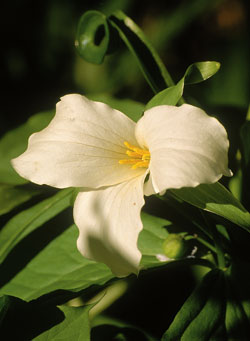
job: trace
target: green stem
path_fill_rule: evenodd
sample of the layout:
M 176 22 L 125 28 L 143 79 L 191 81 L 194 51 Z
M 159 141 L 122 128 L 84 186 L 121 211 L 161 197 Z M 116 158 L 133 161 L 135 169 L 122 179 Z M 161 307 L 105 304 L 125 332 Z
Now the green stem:
M 128 290 L 129 284 L 130 283 L 129 279 L 124 279 L 113 283 L 111 285 L 100 292 L 94 297 L 89 300 L 86 304 L 90 304 L 96 302 L 97 302 L 95 306 L 91 309 L 89 313 L 89 317 L 90 321 L 93 321 L 94 317 L 100 314 L 106 309 L 110 306 Z
M 216 227 L 213 237 L 217 255 L 218 265 L 220 269 L 224 269 L 226 266 L 225 257 L 224 252 L 220 244 L 220 235 L 218 231 L 217 224 Z
M 215 247 L 215 251 L 217 255 L 217 259 L 218 265 L 220 269 L 224 269 L 226 266 L 225 257 L 223 249 L 221 246 L 221 242 L 220 233 L 216 224 L 216 228 L 215 228 L 211 226 L 210 225 L 203 211 L 201 209 L 200 211 L 202 216 L 212 236 L 214 243 Z
M 196 240 L 198 241 L 209 249 L 213 252 L 216 253 L 216 248 L 211 244 L 207 241 L 202 238 L 201 238 L 197 236 L 188 236 L 190 237 L 185 239 L 190 240 L 192 240 L 190 239 Z

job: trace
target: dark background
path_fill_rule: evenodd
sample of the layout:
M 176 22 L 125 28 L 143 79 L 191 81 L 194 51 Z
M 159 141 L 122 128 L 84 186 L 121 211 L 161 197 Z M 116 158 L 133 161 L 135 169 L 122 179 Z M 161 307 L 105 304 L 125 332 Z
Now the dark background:
M 195 61 L 214 60 L 221 62 L 221 70 L 215 77 L 199 86 L 190 86 L 186 89 L 185 96 L 192 96 L 204 107 L 217 110 L 218 107 L 231 107 L 233 118 L 246 114 L 249 98 L 249 17 L 247 9 L 247 1 L 239 0 L 185 0 L 159 2 L 143 1 L 143 5 L 138 1 L 125 0 L 113 1 L 45 0 L 39 1 L 24 0 L 20 1 L 5 2 L 2 6 L 1 25 L 1 79 L 2 83 L 1 100 L 1 117 L 0 134 L 24 121 L 34 113 L 54 108 L 59 97 L 67 93 L 78 92 L 85 94 L 105 92 L 121 98 L 130 98 L 144 102 L 148 101 L 153 94 L 144 80 L 132 56 L 123 48 L 111 56 L 106 57 L 103 65 L 98 66 L 87 63 L 80 59 L 75 50 L 74 43 L 76 28 L 80 16 L 87 10 L 96 9 L 108 14 L 119 8 L 132 18 L 144 31 L 159 53 L 171 74 L 176 81 L 182 76 L 187 66 Z

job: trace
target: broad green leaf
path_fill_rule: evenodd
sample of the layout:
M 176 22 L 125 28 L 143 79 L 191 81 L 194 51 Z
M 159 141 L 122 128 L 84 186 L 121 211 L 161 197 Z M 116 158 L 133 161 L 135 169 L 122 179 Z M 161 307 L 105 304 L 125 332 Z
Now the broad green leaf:
M 90 341 L 90 332 L 89 315 L 89 311 L 93 305 L 86 306 L 76 307 L 60 306 L 58 307 L 64 314 L 65 317 L 63 321 L 50 329 L 41 334 L 33 340 L 38 341 L 46 341 L 59 340 L 57 341 L 79 340 Z
M 36 114 L 30 117 L 27 122 L 17 128 L 10 131 L 5 134 L 0 140 L 0 183 L 3 183 L 17 185 L 23 184 L 28 182 L 27 180 L 20 177 L 15 171 L 10 164 L 10 160 L 18 156 L 26 150 L 28 142 L 28 139 L 31 134 L 40 130 L 47 126 L 53 116 L 53 112 L 49 111 Z
M 109 30 L 107 19 L 105 15 L 98 11 L 91 10 L 84 13 L 80 19 L 77 30 L 76 40 L 75 45 L 80 56 L 89 62 L 97 64 L 101 64 L 103 61 L 105 56 L 108 51 L 110 35 Z
M 72 290 L 77 291 L 87 288 L 93 284 L 102 285 L 114 277 L 110 270 L 106 265 L 89 260 L 83 257 L 76 248 L 76 241 L 78 237 L 78 230 L 75 225 L 69 228 L 52 241 L 31 260 L 28 265 L 24 268 L 0 290 L 3 293 L 11 295 L 17 295 L 21 298 L 27 300 L 36 298 L 39 296 L 58 289 Z M 142 264 L 144 268 L 162 264 L 156 258 L 156 253 L 162 253 L 162 244 L 167 234 L 165 227 L 170 224 L 167 220 L 151 216 L 145 213 L 141 213 L 145 231 L 139 235 L 139 247 L 143 253 Z
M 1 292 L 10 295 L 17 295 L 21 298 L 27 300 L 36 298 L 39 296 L 55 290 L 60 289 L 79 291 L 94 284 L 98 285 L 102 285 L 114 277 L 110 270 L 106 265 L 89 260 L 83 257 L 76 248 L 76 241 L 78 237 L 78 228 L 74 225 L 69 228 L 51 242 L 33 258 L 27 266 L 23 269 L 9 282 L 1 289 Z M 142 264 L 145 268 L 163 264 L 156 258 L 157 253 L 162 253 L 162 244 L 167 234 L 165 227 L 171 223 L 164 219 L 151 216 L 142 212 L 142 220 L 145 228 L 139 237 L 139 247 L 143 255 L 142 260 Z
M 106 265 L 89 260 L 82 256 L 77 249 L 76 245 L 76 241 L 78 237 L 78 229 L 74 224 L 53 240 L 30 261 L 28 265 L 24 268 L 4 286 L 1 288 L 0 292 L 9 295 L 16 295 L 25 300 L 34 299 L 42 295 L 58 289 L 62 289 L 74 291 L 79 291 L 93 285 L 103 285 L 114 276 Z
M 23 185 L 16 186 L 5 184 L 0 184 L 0 215 L 7 213 L 19 205 L 29 200 L 33 197 L 41 193 L 41 190 L 37 188 L 28 188 L 27 186 Z
M 140 28 L 127 16 L 121 11 L 115 11 L 112 15 L 108 17 L 108 21 L 113 28 L 117 31 L 120 37 L 126 45 L 130 51 L 135 57 L 142 72 L 149 85 L 151 86 L 152 90 L 156 93 L 169 86 L 175 85 L 171 77 L 165 67 L 156 51 L 150 43 Z
M 100 94 L 96 95 L 97 94 L 89 96 L 87 97 L 91 99 L 91 100 L 98 101 L 102 102 L 112 107 L 113 108 L 122 112 L 134 121 L 136 122 L 139 120 L 143 113 L 145 105 L 139 102 L 134 101 L 129 99 L 117 99 L 113 97 L 104 94 Z
M 50 198 L 45 200 L 26 210 L 21 212 L 15 216 L 1 229 L 0 234 L 0 264 L 3 260 L 16 244 L 31 232 L 52 218 L 65 209 L 70 205 L 70 201 L 73 191 L 72 189 L 66 189 L 59 192 Z
M 106 265 L 89 260 L 83 257 L 76 248 L 76 241 L 78 237 L 78 229 L 74 224 L 53 240 L 36 255 L 32 258 L 30 262 L 7 283 L 1 288 L 0 293 L 11 295 L 17 295 L 21 298 L 27 300 L 34 299 L 42 295 L 58 289 L 62 289 L 74 291 L 79 291 L 88 288 L 92 285 L 103 285 L 115 277 Z M 205 260 L 193 259 L 185 259 L 180 261 L 164 262 L 159 261 L 156 256 L 163 253 L 162 244 L 167 234 L 165 227 L 170 225 L 169 221 L 142 213 L 142 220 L 144 224 L 144 231 L 140 233 L 138 244 L 142 254 L 142 260 L 141 264 L 143 268 L 150 268 L 174 263 L 179 264 L 198 264 L 206 266 L 210 266 Z M 35 235 L 34 237 L 34 243 L 36 242 Z
M 218 182 L 214 184 L 203 184 L 198 186 L 194 188 L 184 188 L 171 190 L 172 193 L 177 197 L 197 207 L 211 212 L 223 217 L 236 224 L 240 226 L 249 232 L 250 232 L 250 215 L 237 199 L 222 185 Z
M 220 66 L 219 62 L 211 61 L 204 62 L 198 62 L 190 65 L 187 69 L 182 79 L 175 85 L 163 90 L 157 94 L 148 102 L 146 106 L 146 110 L 147 110 L 155 106 L 164 105 L 176 105 L 182 97 L 184 89 L 184 84 L 193 84 L 198 83 L 204 81 L 212 76 L 219 70 Z
M 224 313 L 224 298 L 223 294 L 224 288 L 224 273 L 216 268 L 205 275 L 202 281 L 186 301 L 178 313 L 170 326 L 163 336 L 162 341 L 173 341 L 180 340 L 184 341 L 197 340 L 209 340 L 211 335 L 219 326 Z

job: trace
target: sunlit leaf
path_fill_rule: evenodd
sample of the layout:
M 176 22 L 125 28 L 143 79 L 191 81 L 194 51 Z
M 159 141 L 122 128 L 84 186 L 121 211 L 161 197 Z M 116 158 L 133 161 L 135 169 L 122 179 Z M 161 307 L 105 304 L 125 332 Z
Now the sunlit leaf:
M 106 265 L 89 260 L 83 257 L 76 248 L 76 241 L 78 237 L 78 230 L 75 225 L 70 227 L 53 240 L 45 247 L 22 269 L 7 283 L 0 289 L 0 294 L 16 295 L 21 298 L 27 300 L 34 299 L 42 295 L 60 288 L 65 290 L 78 291 L 85 289 L 93 285 L 103 285 L 115 277 Z M 165 228 L 171 225 L 169 221 L 142 213 L 142 220 L 144 224 L 144 231 L 140 233 L 138 244 L 142 254 L 142 260 L 141 264 L 143 268 L 149 268 L 166 264 L 166 262 L 162 262 L 156 257 L 158 253 L 163 253 L 162 244 L 168 233 Z M 187 259 L 176 261 L 176 264 L 200 264 L 206 266 L 211 266 L 204 260 L 201 261 L 197 258 L 193 259 Z M 34 236 L 34 243 L 37 237 Z M 27 255 L 29 250 L 25 250 Z M 174 263 L 173 261 L 168 263 Z
M 75 225 L 70 227 L 53 240 L 30 261 L 28 265 L 24 268 L 12 279 L 0 289 L 0 292 L 9 295 L 16 295 L 21 298 L 27 300 L 34 299 L 42 295 L 53 291 L 59 289 L 79 291 L 92 285 L 102 285 L 115 276 L 106 265 L 89 260 L 83 257 L 77 249 L 76 245 L 76 241 L 78 237 L 78 230 Z
M 146 110 L 159 105 L 176 105 L 181 98 L 183 93 L 185 84 L 193 84 L 198 83 L 204 81 L 212 76 L 219 70 L 220 66 L 219 62 L 211 61 L 207 61 L 205 62 L 198 62 L 190 65 L 187 69 L 182 79 L 175 85 L 170 87 L 163 90 L 157 94 L 148 102 L 146 106 Z
M 194 188 L 184 188 L 172 190 L 170 191 L 179 198 L 197 207 L 214 213 L 225 218 L 234 223 L 240 226 L 249 232 L 250 232 L 250 215 L 247 211 L 241 204 L 224 186 L 218 182 L 214 184 L 203 184 L 198 186 Z

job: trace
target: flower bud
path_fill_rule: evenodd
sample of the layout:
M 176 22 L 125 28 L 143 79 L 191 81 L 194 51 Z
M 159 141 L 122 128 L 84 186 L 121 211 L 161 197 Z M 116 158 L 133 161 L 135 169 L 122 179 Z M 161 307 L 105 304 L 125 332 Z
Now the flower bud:
M 177 234 L 169 234 L 167 238 L 164 241 L 162 246 L 164 254 L 171 259 L 178 259 L 184 257 L 187 253 L 188 249 L 187 242 L 183 237 Z

